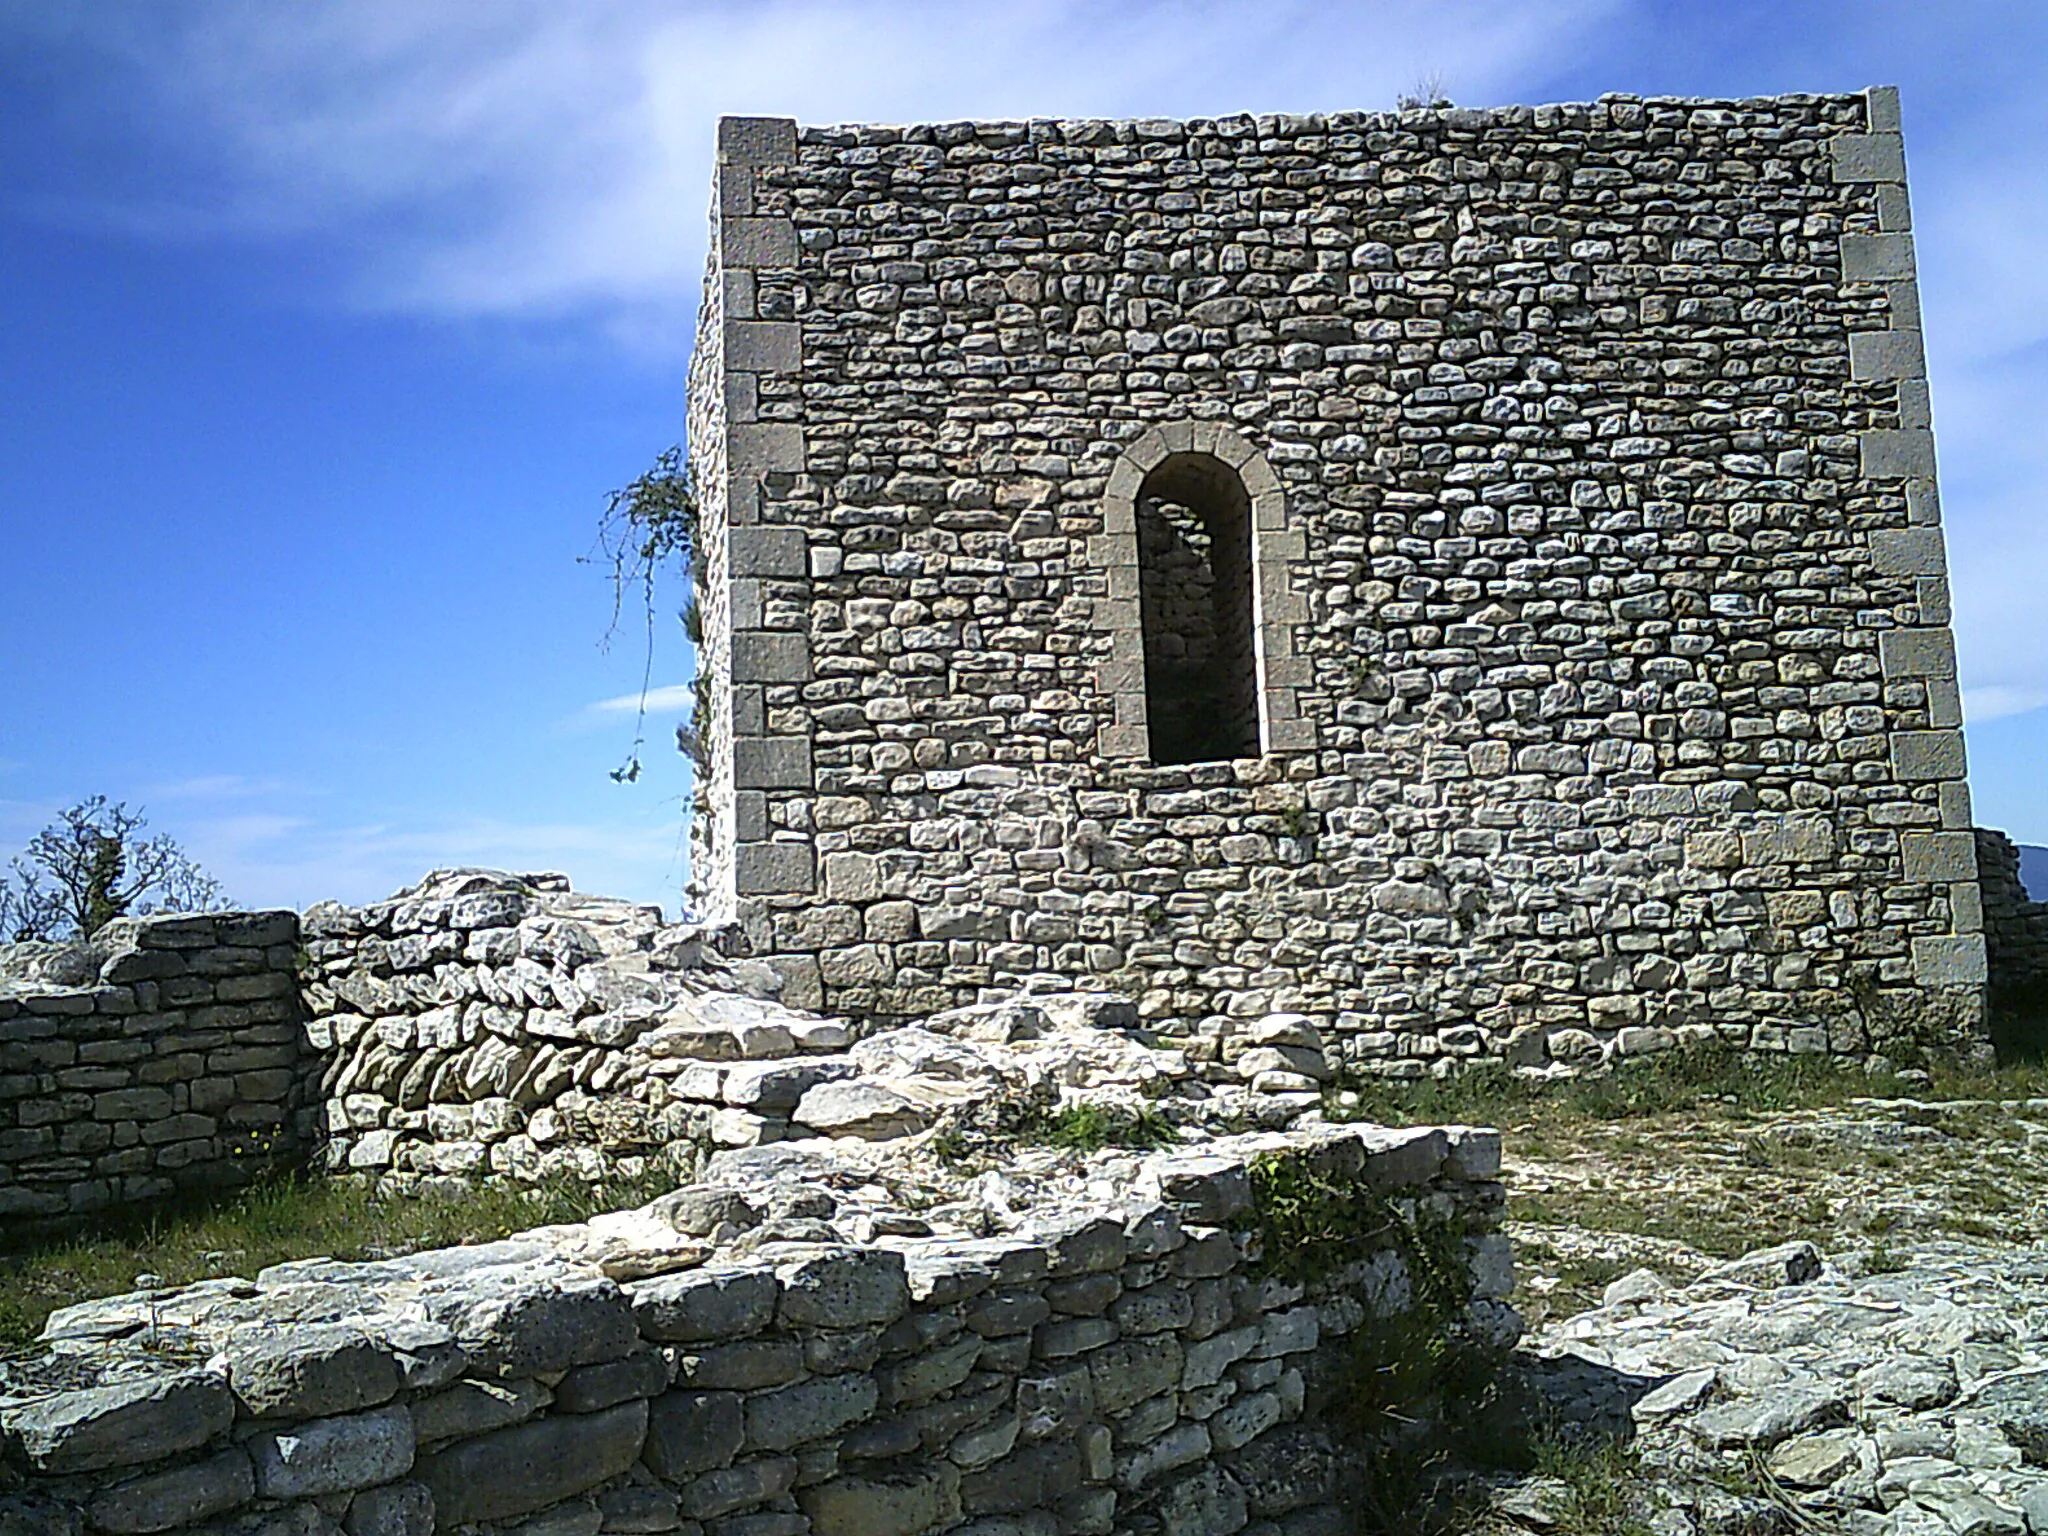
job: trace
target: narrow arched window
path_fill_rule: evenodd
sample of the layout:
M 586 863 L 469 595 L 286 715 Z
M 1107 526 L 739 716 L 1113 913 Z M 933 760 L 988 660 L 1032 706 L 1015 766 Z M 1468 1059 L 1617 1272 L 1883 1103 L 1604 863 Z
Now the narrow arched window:
M 1259 685 L 1255 650 L 1251 499 L 1237 471 L 1207 452 L 1173 453 L 1146 473 L 1136 499 L 1136 527 L 1150 753 L 1153 762 L 1167 764 L 1215 761 L 1260 755 Z

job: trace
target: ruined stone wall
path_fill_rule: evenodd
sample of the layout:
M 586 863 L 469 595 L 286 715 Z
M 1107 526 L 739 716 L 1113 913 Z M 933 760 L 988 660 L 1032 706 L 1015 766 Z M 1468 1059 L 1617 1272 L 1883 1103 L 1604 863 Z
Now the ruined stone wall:
M 2048 985 L 2048 903 L 2031 899 L 2021 879 L 2019 850 L 2004 832 L 1979 827 L 1975 832 L 1991 987 L 1998 992 L 2024 992 Z
M 483 1245 L 360 1265 L 309 1259 L 238 1279 L 88 1303 L 54 1314 L 44 1335 L 52 1350 L 0 1363 L 1 1526 L 21 1532 L 147 1532 L 260 1513 L 262 1529 L 410 1536 L 472 1528 L 559 1532 L 772 1531 L 781 1536 L 845 1536 L 1014 1527 L 1094 1533 L 1159 1530 L 1227 1536 L 1257 1519 L 1287 1533 L 1328 1530 L 1348 1471 L 1318 1408 L 1363 1322 L 1407 1313 L 1417 1285 L 1384 1211 L 1465 1229 L 1437 1256 L 1465 1275 L 1472 1296 L 1461 1325 L 1498 1346 L 1513 1339 L 1494 1132 L 1325 1130 L 1218 1145 L 1215 1155 L 1100 1170 L 1120 1191 L 1043 1204 L 1012 1232 L 986 1237 L 882 1236 L 855 1246 L 817 1216 L 860 1181 L 734 1153 L 722 1186 L 689 1189 L 642 1211 Z M 1247 1159 L 1266 1154 L 1309 1160 L 1356 1190 L 1362 1235 L 1353 1260 L 1311 1287 L 1262 1272 Z M 728 1220 L 709 1242 L 678 1232 L 713 1206 Z
M 309 1151 L 313 1128 L 302 1089 L 305 1056 L 297 1010 L 295 913 L 275 911 L 118 919 L 84 946 L 24 945 L 0 951 L 0 1220 L 8 1230 L 63 1222 L 193 1191 L 238 1186 L 271 1169 L 297 1165 Z
M 866 1016 L 908 1017 L 1046 972 L 1126 991 L 1163 1030 L 1298 1009 L 1356 1064 L 1418 1071 L 1445 1054 L 1569 1059 L 1665 1046 L 1687 1028 L 1760 1049 L 1871 1051 L 1873 1020 L 1962 1047 L 1980 1038 L 1985 965 L 1896 92 L 1218 119 L 813 127 L 759 118 L 724 122 L 692 451 L 720 477 L 704 513 L 726 625 L 706 657 L 730 695 L 731 829 L 710 900 L 790 982 L 790 1000 Z M 1135 496 L 1156 470 L 1232 475 L 1251 505 L 1261 755 L 1203 765 L 1150 764 Z

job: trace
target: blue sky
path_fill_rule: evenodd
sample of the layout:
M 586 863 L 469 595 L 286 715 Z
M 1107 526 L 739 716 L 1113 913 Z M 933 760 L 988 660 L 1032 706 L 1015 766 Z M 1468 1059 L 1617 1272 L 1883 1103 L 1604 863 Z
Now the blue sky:
M 87 793 L 138 802 L 251 905 L 374 899 L 446 862 L 566 869 L 585 888 L 678 905 L 686 779 L 658 710 L 640 784 L 606 777 L 629 749 L 642 654 L 634 632 L 603 648 L 611 595 L 586 555 L 603 497 L 681 436 L 683 379 L 701 270 L 713 124 L 721 112 L 780 113 L 818 122 L 1382 107 L 1430 74 L 1461 104 L 1586 99 L 1607 91 L 1730 95 L 1899 83 L 1904 98 L 1978 820 L 2048 843 L 2048 523 L 2035 510 L 2048 464 L 2048 6 L 2008 3 L 1581 0 L 937 4 L 310 0 L 0 0 L 0 855 Z M 654 681 L 672 688 L 688 674 L 671 591 L 663 595 Z

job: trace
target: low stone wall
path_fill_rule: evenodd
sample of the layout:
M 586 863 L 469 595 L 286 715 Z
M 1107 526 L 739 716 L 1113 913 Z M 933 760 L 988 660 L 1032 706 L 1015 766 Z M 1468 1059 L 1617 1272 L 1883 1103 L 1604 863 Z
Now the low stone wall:
M 243 1184 L 262 1170 L 303 1160 L 313 1127 L 301 1108 L 304 1047 L 297 1013 L 296 914 L 274 911 L 119 919 L 83 946 L 21 945 L 0 949 L 0 1216 L 10 1229 L 68 1220 L 191 1190 Z
M 2031 900 L 2021 879 L 2019 850 L 2002 831 L 1980 828 L 1976 830 L 1977 853 L 1991 986 L 1996 994 L 2028 990 L 2048 984 L 2048 903 Z
M 992 1101 L 1050 1107 L 1079 1098 L 1205 1126 L 1281 1127 L 1322 1107 L 1321 1088 L 1333 1071 L 1314 1023 L 1299 1014 L 1207 1020 L 1194 1039 L 1160 1043 L 1127 1000 L 1108 993 L 1028 993 L 935 1015 L 901 1029 L 819 1017 L 776 1001 L 777 975 L 761 962 L 720 958 L 710 933 L 661 922 L 658 909 L 571 893 L 559 877 L 440 871 L 397 899 L 357 909 L 317 906 L 305 914 L 307 1027 L 318 1065 L 326 1168 L 401 1187 L 489 1175 L 531 1180 L 639 1173 L 656 1157 L 682 1172 L 701 1148 L 761 1145 L 815 1134 L 891 1141 L 978 1116 Z
M 1417 1316 L 1419 1233 L 1446 1234 L 1430 1252 L 1459 1276 L 1461 1306 L 1431 1321 L 1498 1348 L 1516 1336 L 1497 1173 L 1500 1140 L 1493 1131 L 1326 1128 L 1217 1141 L 1199 1155 L 1103 1155 L 1003 1197 L 1029 1205 L 998 1225 L 988 1204 L 915 1211 L 877 1178 L 877 1148 L 815 1142 L 721 1153 L 701 1184 L 633 1212 L 484 1245 L 362 1265 L 310 1260 L 239 1279 L 88 1303 L 50 1318 L 47 1356 L 0 1365 L 0 1422 L 17 1491 L 0 1494 L 0 1530 L 156 1532 L 237 1515 L 236 1531 L 413 1536 L 471 1525 L 525 1536 L 676 1531 L 732 1536 L 914 1536 L 925 1531 L 1230 1534 L 1251 1524 L 1296 1536 L 1333 1530 L 1348 1470 L 1319 1415 L 1369 1319 Z M 1262 1246 L 1274 1212 L 1259 1206 L 1262 1155 L 1345 1191 L 1346 1262 L 1309 1282 L 1284 1278 Z

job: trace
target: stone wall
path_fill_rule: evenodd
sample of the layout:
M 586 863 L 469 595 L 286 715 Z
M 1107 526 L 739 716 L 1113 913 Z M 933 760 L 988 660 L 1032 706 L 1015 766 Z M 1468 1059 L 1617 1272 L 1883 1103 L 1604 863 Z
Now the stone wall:
M 713 248 L 690 410 L 704 509 L 714 806 L 703 826 L 709 909 L 788 979 L 787 1001 L 867 1017 L 913 1017 L 1047 974 L 1124 991 L 1162 1031 L 1298 1011 L 1355 1064 L 1421 1070 L 1448 1056 L 1658 1049 L 1692 1028 L 1756 1049 L 1872 1050 L 1870 1014 L 1964 1051 L 1981 1043 L 1985 968 L 1897 93 L 1864 94 L 1130 122 L 1050 121 L 823 127 L 747 118 L 721 124 Z M 1136 501 L 1147 483 L 1200 476 L 1230 484 L 1250 505 L 1260 754 L 1208 764 L 1152 763 Z
M 979 1138 L 1000 1106 L 1047 1113 L 1081 1102 L 1207 1133 L 1228 1126 L 1282 1127 L 1323 1110 L 1322 1090 L 1335 1069 L 1311 1020 L 1296 1014 L 1227 1020 L 1186 1042 L 1160 1042 L 1127 999 L 1099 991 L 1038 991 L 924 1017 L 908 1028 L 822 1017 L 777 1001 L 775 974 L 761 962 L 724 960 L 717 946 L 732 934 L 661 923 L 657 909 L 570 892 L 561 878 L 458 869 L 439 872 L 394 899 L 354 910 L 328 904 L 307 911 L 304 1004 L 311 1049 L 308 1098 L 319 1105 L 326 1169 L 401 1189 L 491 1175 L 533 1180 L 688 1171 L 705 1150 L 823 1136 L 891 1143 L 943 1131 Z
M 849 1213 L 880 1193 L 869 1173 L 767 1149 L 725 1154 L 704 1184 L 638 1211 L 486 1245 L 361 1265 L 311 1259 L 240 1279 L 84 1304 L 51 1317 L 47 1353 L 0 1364 L 0 1422 L 12 1479 L 0 1495 L 0 1528 L 39 1535 L 186 1530 L 231 1514 L 237 1530 L 406 1536 L 470 1527 L 520 1533 L 710 1532 L 717 1536 L 903 1536 L 962 1529 L 1229 1536 L 1255 1520 L 1285 1534 L 1329 1531 L 1348 1469 L 1318 1415 L 1332 1377 L 1359 1368 L 1348 1347 L 1366 1319 L 1407 1313 L 1416 1288 L 1394 1226 L 1464 1230 L 1435 1252 L 1467 1277 L 1471 1298 L 1456 1326 L 1496 1346 L 1513 1340 L 1494 1132 L 1329 1129 L 1219 1143 L 1203 1158 L 1099 1158 L 1067 1194 L 1040 1193 L 1007 1232 L 948 1235 L 905 1207 Z M 1353 1260 L 1308 1288 L 1262 1269 L 1248 1159 L 1263 1154 L 1306 1160 L 1354 1189 L 1360 1232 Z
M 296 914 L 277 911 L 118 919 L 84 946 L 24 944 L 0 949 L 0 1217 L 9 1229 L 70 1221 L 118 1207 L 135 1207 L 181 1193 L 244 1185 L 260 1172 L 303 1161 L 314 1131 L 302 1092 L 304 1056 L 296 993 Z
M 2048 984 L 2048 902 L 2032 901 L 2021 878 L 2019 850 L 2004 832 L 1979 827 L 1976 836 L 1991 986 L 1995 992 L 2027 992 Z

